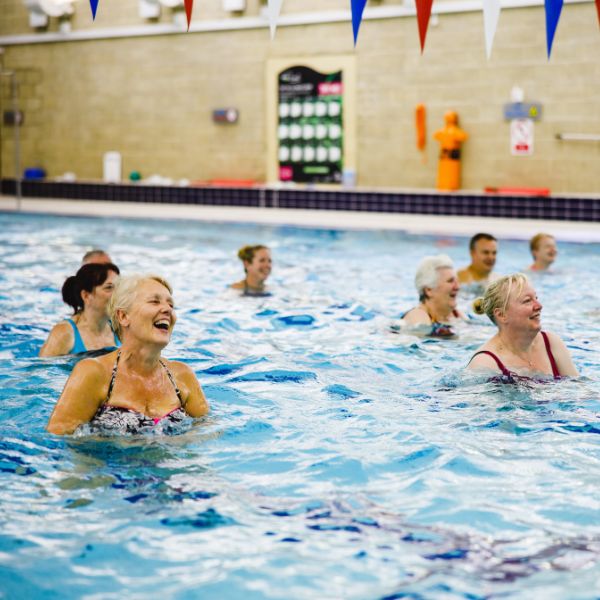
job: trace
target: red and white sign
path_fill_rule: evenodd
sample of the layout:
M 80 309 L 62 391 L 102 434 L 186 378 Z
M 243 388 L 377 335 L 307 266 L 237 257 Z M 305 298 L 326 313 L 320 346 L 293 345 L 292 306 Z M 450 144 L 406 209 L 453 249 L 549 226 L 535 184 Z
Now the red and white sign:
M 533 154 L 534 131 L 534 122 L 530 119 L 514 119 L 510 121 L 511 154 L 516 156 L 523 155 L 529 155 Z

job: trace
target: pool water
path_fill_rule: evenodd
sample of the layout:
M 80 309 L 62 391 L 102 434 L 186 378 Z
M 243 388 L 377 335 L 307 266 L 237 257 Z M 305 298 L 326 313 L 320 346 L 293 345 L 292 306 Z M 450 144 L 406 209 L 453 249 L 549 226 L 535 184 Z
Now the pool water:
M 463 328 L 457 341 L 391 334 L 390 324 L 417 302 L 412 280 L 417 262 L 427 254 L 446 252 L 461 266 L 467 262 L 467 238 L 190 222 L 0 215 L 0 598 L 399 599 L 512 598 L 593 599 L 600 593 L 600 496 L 599 305 L 594 283 L 600 275 L 599 245 L 560 243 L 556 272 L 532 278 L 544 307 L 544 328 L 558 333 L 569 346 L 582 377 L 548 385 L 504 386 L 463 375 L 470 354 L 495 331 L 483 316 Z M 59 293 L 65 277 L 75 272 L 84 251 L 97 246 L 108 249 L 123 272 L 158 272 L 173 283 L 179 320 L 166 357 L 186 361 L 197 374 L 212 407 L 208 418 L 184 426 L 178 435 L 150 435 L 103 439 L 81 433 L 60 439 L 45 432 L 46 423 L 75 360 L 72 356 L 42 360 L 36 355 L 53 323 L 68 313 Z M 243 276 L 236 249 L 246 243 L 265 243 L 273 249 L 272 297 L 243 299 L 226 287 Z M 501 274 L 520 270 L 531 262 L 525 241 L 501 241 L 497 269 Z

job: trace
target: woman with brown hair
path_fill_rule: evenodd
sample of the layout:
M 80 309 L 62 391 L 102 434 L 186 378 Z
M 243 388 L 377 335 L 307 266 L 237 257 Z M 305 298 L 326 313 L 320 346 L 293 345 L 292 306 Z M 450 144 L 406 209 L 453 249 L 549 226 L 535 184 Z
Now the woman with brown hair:
M 238 257 L 242 262 L 244 267 L 245 275 L 244 279 L 231 285 L 232 289 L 243 290 L 243 295 L 250 296 L 260 296 L 269 295 L 265 282 L 272 270 L 272 261 L 270 249 L 263 245 L 248 245 L 241 248 L 238 252 Z

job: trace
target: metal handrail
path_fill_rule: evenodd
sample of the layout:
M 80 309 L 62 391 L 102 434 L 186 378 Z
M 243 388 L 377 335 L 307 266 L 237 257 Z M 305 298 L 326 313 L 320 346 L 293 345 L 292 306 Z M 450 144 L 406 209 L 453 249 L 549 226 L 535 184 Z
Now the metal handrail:
M 559 140 L 566 141 L 588 141 L 595 142 L 600 141 L 600 134 L 574 133 L 557 133 L 555 137 Z

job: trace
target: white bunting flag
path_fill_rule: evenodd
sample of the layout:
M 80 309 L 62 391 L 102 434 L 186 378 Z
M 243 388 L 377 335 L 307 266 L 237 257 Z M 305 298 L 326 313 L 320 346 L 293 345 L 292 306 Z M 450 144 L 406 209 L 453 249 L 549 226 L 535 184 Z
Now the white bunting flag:
M 274 39 L 277 23 L 279 16 L 283 0 L 268 0 L 268 8 L 267 6 L 269 25 L 270 29 L 271 39 Z
M 483 0 L 483 7 L 484 27 L 486 50 L 487 58 L 490 59 L 493 43 L 493 42 L 497 27 L 500 13 L 500 0 Z

